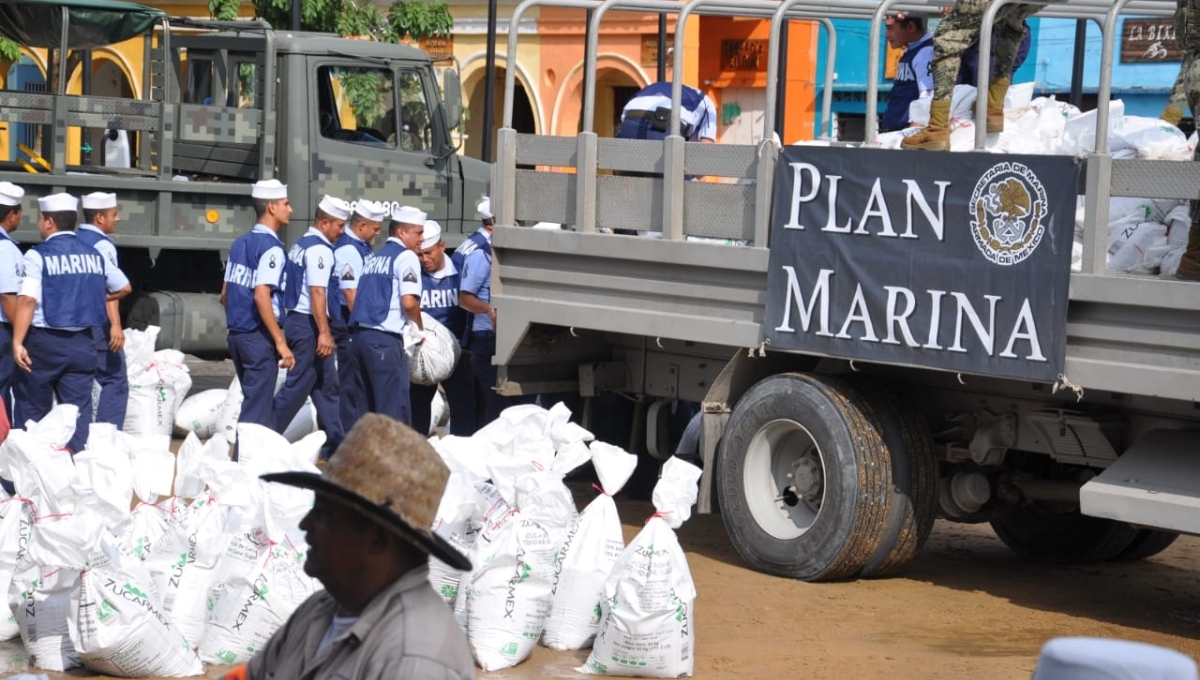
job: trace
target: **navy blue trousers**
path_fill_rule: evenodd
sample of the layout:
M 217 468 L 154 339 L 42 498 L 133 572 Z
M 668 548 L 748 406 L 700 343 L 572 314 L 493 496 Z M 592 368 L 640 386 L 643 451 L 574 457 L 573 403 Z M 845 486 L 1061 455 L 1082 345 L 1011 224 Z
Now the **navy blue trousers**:
M 364 413 L 371 412 L 389 416 L 408 425 L 412 424 L 409 394 L 410 382 L 408 362 L 400 335 L 358 327 L 352 330 L 351 351 L 354 370 L 354 386 L 363 399 L 356 406 L 358 410 L 355 421 Z
M 280 433 L 284 432 L 302 406 L 305 399 L 311 395 L 316 409 L 319 423 L 327 438 L 322 454 L 327 457 L 341 442 L 345 434 L 342 424 L 340 408 L 340 392 L 336 356 L 318 357 L 316 353 L 318 332 L 315 320 L 311 315 L 291 312 L 284 322 L 284 331 L 288 345 L 295 357 L 295 367 L 288 372 L 285 384 L 275 396 L 273 406 L 275 430 Z
M 95 422 L 108 423 L 113 424 L 120 431 L 123 427 L 126 417 L 129 395 L 129 388 L 126 362 L 123 350 L 115 352 L 109 350 L 109 331 L 99 327 L 96 331 L 97 370 L 95 379 L 100 387 L 99 400 L 96 406 Z
M 441 383 L 451 415 L 449 435 L 468 436 L 478 429 L 475 411 L 477 402 L 470 365 L 469 355 L 464 350 L 451 375 Z M 429 424 L 432 417 L 432 403 L 437 387 L 413 384 L 410 389 L 412 419 L 415 429 L 425 434 L 424 428 Z M 460 424 L 455 415 L 460 413 L 464 414 Z
M 231 357 L 244 397 L 238 423 L 256 423 L 270 428 L 275 424 L 272 415 L 274 391 L 279 369 L 279 359 L 269 334 L 264 330 L 244 332 L 230 330 L 227 341 Z
M 11 392 L 13 386 L 16 368 L 12 353 L 12 328 L 10 323 L 1 323 L 0 328 L 0 396 L 7 415 L 14 428 L 18 427 L 13 419 L 13 400 Z
M 364 398 L 356 390 L 354 376 L 354 366 L 351 350 L 351 335 L 349 327 L 342 321 L 330 319 L 330 325 L 336 348 L 336 364 L 337 376 L 340 387 L 340 414 L 343 431 L 347 431 L 352 427 L 360 412 L 357 405 Z
M 24 344 L 32 363 L 32 373 L 21 372 L 14 382 L 15 416 L 14 428 L 23 428 L 27 420 L 39 421 L 51 411 L 55 397 L 60 403 L 75 405 L 79 410 L 75 432 L 66 446 L 74 452 L 83 451 L 86 442 L 92 417 L 92 385 L 97 367 L 94 333 L 92 329 L 73 331 L 30 327 Z

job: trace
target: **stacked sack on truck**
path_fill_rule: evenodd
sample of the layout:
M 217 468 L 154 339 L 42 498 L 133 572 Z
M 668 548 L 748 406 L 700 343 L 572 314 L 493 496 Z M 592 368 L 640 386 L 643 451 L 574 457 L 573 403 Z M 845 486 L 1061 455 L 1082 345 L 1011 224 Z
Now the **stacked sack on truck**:
M 463 574 L 431 559 L 430 582 L 455 611 L 479 666 L 487 672 L 512 667 L 527 659 L 537 644 L 560 650 L 586 649 L 606 630 L 604 654 L 632 659 L 632 665 L 590 664 L 585 672 L 648 677 L 681 677 L 692 672 L 691 609 L 695 595 L 684 557 L 673 534 L 695 503 L 699 468 L 676 459 L 669 461 L 654 495 L 660 518 L 648 525 L 640 550 L 625 547 L 613 495 L 627 482 L 636 465 L 636 457 L 600 441 L 570 420 L 570 411 L 561 403 L 548 410 L 532 405 L 513 406 L 470 438 L 448 436 L 430 441 L 452 471 L 432 529 L 469 556 L 474 569 Z M 591 459 L 602 485 L 601 494 L 580 513 L 564 480 L 566 474 Z M 642 569 L 640 553 L 656 541 L 654 569 Z M 638 620 L 623 618 L 611 605 L 615 596 Z M 651 654 L 630 656 L 635 648 L 653 649 Z M 648 578 L 628 577 L 630 571 L 645 572 Z M 672 597 L 663 598 L 664 583 Z
M 183 677 L 202 674 L 202 661 L 237 663 L 247 660 L 319 585 L 302 572 L 306 546 L 296 526 L 312 504 L 311 492 L 265 484 L 258 475 L 284 470 L 317 471 L 314 462 L 325 435 L 319 432 L 292 445 L 270 430 L 252 424 L 240 427 L 242 462 L 230 462 L 228 441 L 216 435 L 205 444 L 192 434 L 174 456 L 167 436 L 134 437 L 107 425 L 92 425 L 85 450 L 72 457 L 62 448 L 74 429 L 75 406 L 61 405 L 26 430 L 13 430 L 0 448 L 0 476 L 13 482 L 17 495 L 0 499 L 0 593 L 6 594 L 6 608 L 0 612 L 0 640 L 20 636 L 32 667 L 59 672 L 80 666 L 121 677 Z
M 1173 277 L 1186 244 L 1190 222 L 1186 200 L 1113 197 L 1109 205 L 1107 267 L 1114 272 Z M 1095 149 L 1096 111 L 1083 112 L 1070 104 L 1045 97 L 1032 98 L 1035 82 L 1012 85 L 1005 99 L 1005 131 L 987 136 L 986 150 L 999 154 L 1046 154 L 1083 156 Z M 1175 126 L 1160 119 L 1125 115 L 1123 101 L 1113 100 L 1109 106 L 1108 150 L 1114 159 L 1165 160 L 1190 161 L 1197 142 L 1195 134 L 1189 139 Z M 951 109 L 951 151 L 974 151 L 975 134 L 974 111 L 976 92 L 973 86 L 957 85 L 954 92 Z M 1081 271 L 1084 221 L 1082 196 L 1077 213 L 1072 270 Z M 920 129 L 916 127 L 877 135 L 875 147 L 899 149 L 902 140 Z M 921 126 L 928 121 L 929 103 L 928 98 L 914 101 L 910 106 L 910 119 Z

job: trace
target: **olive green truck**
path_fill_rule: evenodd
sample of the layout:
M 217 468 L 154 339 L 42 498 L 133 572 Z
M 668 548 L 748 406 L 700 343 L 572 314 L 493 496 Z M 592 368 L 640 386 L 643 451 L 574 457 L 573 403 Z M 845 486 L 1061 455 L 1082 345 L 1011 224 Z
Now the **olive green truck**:
M 1170 16 L 1176 4 L 1154 0 L 1064 0 L 1046 5 L 1042 15 L 1094 20 L 1103 27 L 1095 143 L 1085 158 L 851 148 L 838 142 L 781 147 L 772 138 L 784 20 L 860 19 L 880 38 L 884 14 L 898 9 L 936 17 L 940 2 L 897 0 L 689 0 L 525 0 L 514 13 L 508 51 L 514 52 L 519 16 L 538 4 L 591 10 L 583 132 L 577 138 L 518 134 L 504 117 L 494 182 L 497 334 L 501 389 L 509 394 L 574 393 L 586 399 L 616 393 L 643 404 L 645 450 L 662 457 L 674 454 L 662 433 L 670 400 L 700 403 L 701 512 L 720 512 L 731 541 L 748 564 L 761 571 L 811 581 L 893 574 L 918 552 L 935 519 L 990 524 L 1003 542 L 1026 557 L 1060 563 L 1142 559 L 1166 549 L 1179 534 L 1200 532 L 1200 283 L 1110 274 L 1105 265 L 1110 198 L 1196 199 L 1200 176 L 1195 162 L 1115 160 L 1107 147 L 1109 84 L 1119 15 Z M 675 92 L 670 135 L 659 141 L 602 138 L 592 132 L 597 28 L 608 9 L 674 13 L 678 36 L 692 14 L 755 16 L 772 22 L 762 140 L 755 145 L 689 143 L 679 136 L 679 88 Z M 1077 200 L 1084 213 L 1081 271 L 1070 271 Z M 879 82 L 880 40 L 873 40 L 868 83 Z M 998 0 L 988 14 L 980 43 L 987 42 Z M 874 113 L 868 113 L 866 146 L 874 140 Z M 867 112 L 875 112 L 877 93 L 868 91 Z
M 80 195 L 96 191 L 117 192 L 123 219 L 113 237 L 136 292 L 123 310 L 129 323 L 161 325 L 160 344 L 204 356 L 225 353 L 225 322 L 218 299 L 228 245 L 255 223 L 249 195 L 253 182 L 274 177 L 286 183 L 295 212 L 282 240 L 293 243 L 309 228 L 315 203 L 326 193 L 354 201 L 362 199 L 418 206 L 443 225 L 451 242 L 478 227 L 475 206 L 488 189 L 490 165 L 456 154 L 462 109 L 457 69 L 436 69 L 427 54 L 411 46 L 341 38 L 328 34 L 279 32 L 260 22 L 199 22 L 166 18 L 160 11 L 127 3 L 83 0 L 66 4 L 17 0 L 0 6 L 0 34 L 32 47 L 58 48 L 66 43 L 69 65 L 85 50 L 141 36 L 145 43 L 143 99 L 66 95 L 65 71 L 52 67 L 46 91 L 0 90 L 0 118 L 27 149 L 0 166 L 0 179 L 26 188 L 26 220 L 13 236 L 25 243 L 36 241 L 36 196 L 59 191 Z M 77 165 L 67 146 L 70 128 L 81 128 L 81 141 L 109 134 L 128 139 L 129 167 L 104 166 L 98 146 Z

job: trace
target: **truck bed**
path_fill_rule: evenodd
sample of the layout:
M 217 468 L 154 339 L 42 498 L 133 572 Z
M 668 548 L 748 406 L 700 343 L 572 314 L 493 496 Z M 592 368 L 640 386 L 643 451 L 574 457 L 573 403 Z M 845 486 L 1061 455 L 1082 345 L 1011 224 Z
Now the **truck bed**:
M 514 383 L 553 373 L 538 346 L 546 334 L 537 329 L 567 329 L 573 338 L 587 330 L 607 337 L 610 346 L 642 337 L 657 347 L 674 339 L 680 353 L 732 357 L 737 351 L 758 350 L 762 344 L 768 268 L 763 191 L 774 176 L 774 152 L 770 143 L 760 147 L 686 144 L 687 153 L 751 158 L 749 165 L 711 163 L 705 174 L 732 174 L 734 184 L 670 181 L 653 178 L 603 175 L 608 171 L 650 171 L 670 166 L 663 142 L 534 137 L 503 130 L 500 161 L 535 166 L 524 179 L 499 185 L 501 211 L 495 233 L 498 285 L 494 297 L 500 318 L 496 360 Z M 1086 390 L 1195 401 L 1200 391 L 1200 285 L 1161 279 L 1110 274 L 1103 263 L 1109 197 L 1191 198 L 1200 184 L 1200 166 L 1185 162 L 1118 160 L 1095 154 L 1088 159 L 1084 272 L 1072 275 L 1067 329 L 1066 378 Z M 617 226 L 665 232 L 663 239 L 597 233 L 597 227 Z M 564 168 L 589 150 L 595 143 L 600 177 L 587 178 L 587 168 Z M 515 225 L 517 221 L 571 221 L 578 231 L 534 229 Z M 748 247 L 687 241 L 687 235 L 750 240 Z M 605 341 L 584 352 L 555 359 L 604 361 Z M 594 180 L 593 222 L 577 206 L 589 203 L 578 187 Z M 642 206 L 642 215 L 607 215 L 600 206 Z M 717 215 L 691 193 L 714 193 L 722 204 Z M 675 189 L 682 189 L 679 212 L 663 209 Z M 571 382 L 571 366 L 560 367 L 557 388 Z M 637 154 L 615 152 L 637 145 Z M 557 183 L 561 191 L 537 190 Z M 720 215 L 740 215 L 731 223 Z M 498 176 L 514 176 L 504 167 Z

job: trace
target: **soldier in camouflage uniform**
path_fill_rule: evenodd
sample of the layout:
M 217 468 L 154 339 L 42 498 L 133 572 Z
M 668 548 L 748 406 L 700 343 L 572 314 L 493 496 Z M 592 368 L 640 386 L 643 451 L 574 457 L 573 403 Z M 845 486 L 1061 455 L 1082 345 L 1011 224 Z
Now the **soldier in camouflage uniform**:
M 1160 115 L 1161 119 L 1173 125 L 1178 126 L 1188 111 L 1187 91 L 1185 85 L 1185 74 L 1197 65 L 1192 53 L 1186 53 L 1183 57 L 1180 70 L 1171 90 L 1168 103 Z
M 920 132 L 904 139 L 901 146 L 906 149 L 949 150 L 949 118 L 952 95 L 959 74 L 962 53 L 979 40 L 983 15 L 990 5 L 990 0 L 959 0 L 934 31 L 934 55 L 932 66 L 935 87 L 928 125 Z M 1041 9 L 1038 5 L 1012 4 L 1003 6 L 997 13 L 994 26 L 993 70 L 988 91 L 987 132 L 1001 132 L 1004 124 L 1003 102 L 1009 86 L 1018 48 L 1026 32 L 1024 21 Z
M 1184 53 L 1179 76 L 1173 89 L 1168 109 L 1177 108 L 1182 119 L 1182 104 L 1181 99 L 1185 99 L 1194 116 L 1200 107 L 1200 54 L 1200 0 L 1179 0 L 1175 16 L 1176 41 Z M 1191 215 L 1192 221 L 1187 246 L 1176 273 L 1177 278 L 1192 281 L 1200 281 L 1200 200 L 1192 199 L 1191 204 Z M 1200 160 L 1200 147 L 1194 151 L 1193 160 Z M 1167 120 L 1168 111 L 1164 111 L 1163 119 Z

